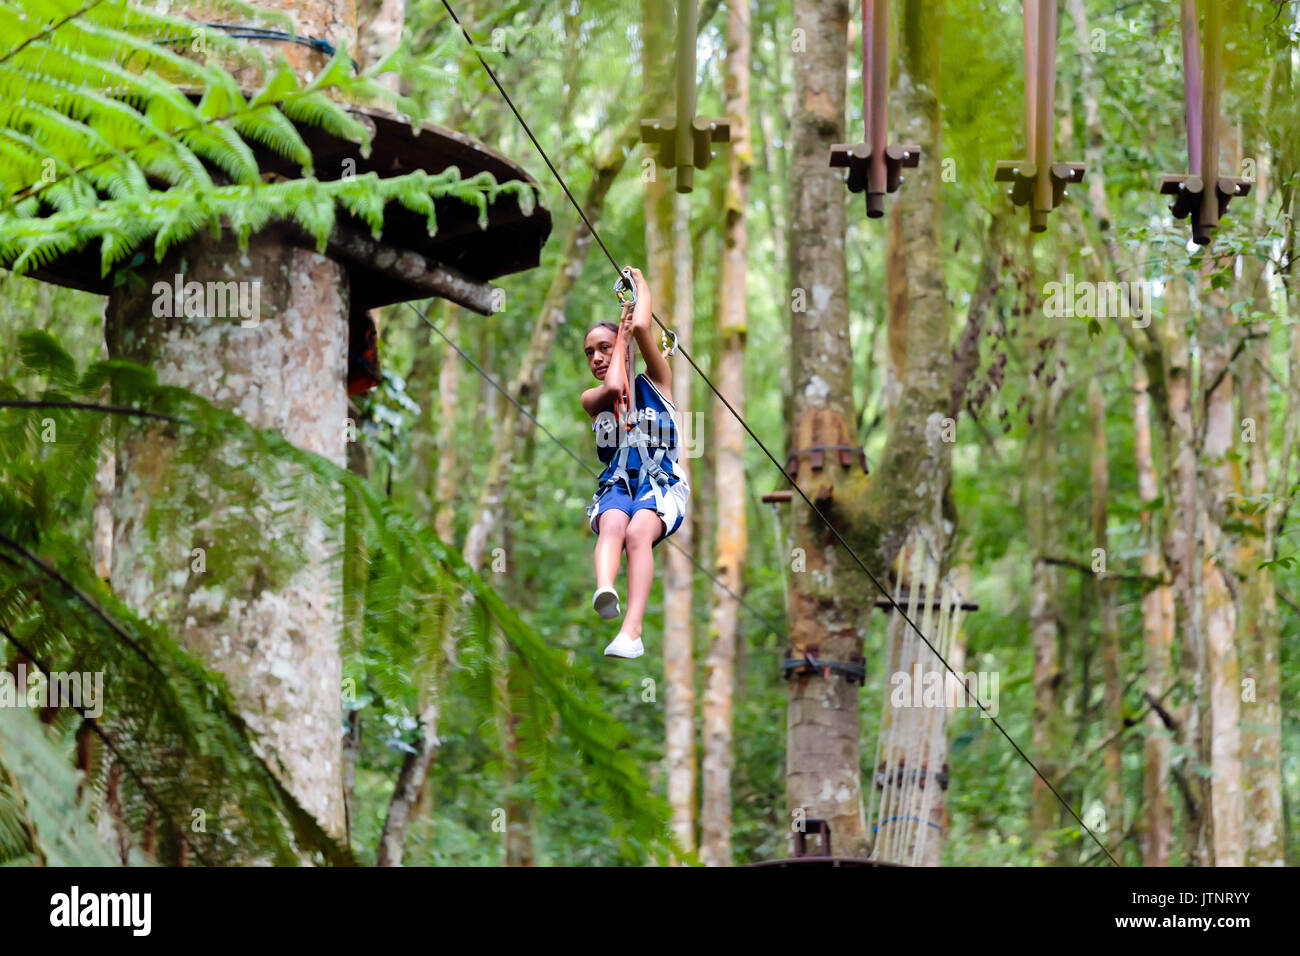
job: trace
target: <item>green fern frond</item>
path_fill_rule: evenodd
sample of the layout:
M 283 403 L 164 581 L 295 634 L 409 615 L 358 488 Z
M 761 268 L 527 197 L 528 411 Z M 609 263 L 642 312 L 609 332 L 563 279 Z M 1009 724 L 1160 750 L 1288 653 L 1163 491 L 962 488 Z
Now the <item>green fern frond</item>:
M 120 864 L 101 838 L 88 814 L 88 801 L 81 796 L 82 776 L 71 767 L 68 753 L 49 739 L 49 731 L 27 707 L 0 707 L 0 864 L 36 864 L 52 866 L 115 866 Z

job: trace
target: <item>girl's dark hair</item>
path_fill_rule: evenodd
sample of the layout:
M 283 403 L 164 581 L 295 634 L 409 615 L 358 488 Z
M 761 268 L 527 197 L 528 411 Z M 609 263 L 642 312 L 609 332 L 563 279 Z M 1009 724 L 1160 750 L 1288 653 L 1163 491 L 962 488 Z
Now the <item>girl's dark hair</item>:
M 593 323 L 584 335 L 584 339 L 592 331 L 597 328 L 603 328 L 607 329 L 616 335 L 618 334 L 620 326 L 614 322 L 606 321 Z

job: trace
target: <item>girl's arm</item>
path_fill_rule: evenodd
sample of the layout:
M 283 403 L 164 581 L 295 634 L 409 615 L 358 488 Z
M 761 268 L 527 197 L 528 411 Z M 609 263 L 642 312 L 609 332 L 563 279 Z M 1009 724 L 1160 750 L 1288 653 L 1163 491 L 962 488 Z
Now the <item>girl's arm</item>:
M 660 352 L 651 328 L 652 310 L 652 299 L 650 290 L 641 271 L 635 268 L 629 268 L 635 284 L 637 296 L 633 314 L 633 333 L 646 365 L 646 375 L 667 400 L 672 401 L 671 390 L 671 368 Z
M 619 390 L 603 383 L 583 391 L 581 398 L 582 406 L 589 416 L 594 419 L 602 412 L 612 408 Z

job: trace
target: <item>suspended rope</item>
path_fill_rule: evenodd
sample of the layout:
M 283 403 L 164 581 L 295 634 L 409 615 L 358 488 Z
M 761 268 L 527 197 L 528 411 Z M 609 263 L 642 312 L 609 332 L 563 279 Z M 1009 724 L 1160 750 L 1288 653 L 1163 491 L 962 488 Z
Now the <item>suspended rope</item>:
M 678 346 L 682 356 L 798 495 L 878 591 L 886 596 L 888 592 L 842 534 L 775 457 L 744 418 L 698 365 L 685 346 Z M 562 190 L 616 273 L 623 274 L 621 268 L 593 224 L 491 68 L 478 50 L 477 46 L 447 0 L 440 0 L 485 71 L 560 186 Z M 967 688 L 968 695 L 986 714 L 992 723 L 1022 759 L 1114 865 L 1119 865 L 1110 852 L 1001 724 L 975 697 Z M 958 677 L 947 661 L 914 622 L 912 614 L 907 613 L 891 598 L 892 606 L 927 647 L 938 656 L 947 671 Z M 671 331 L 653 311 L 651 316 L 663 331 Z
M 875 775 L 868 812 L 875 836 L 870 859 L 919 867 L 935 861 L 926 857 L 931 839 L 943 831 L 941 794 L 947 788 L 946 727 L 948 708 L 958 706 L 957 685 L 946 680 L 947 675 L 921 666 L 930 660 L 912 633 L 904 628 L 901 618 L 891 616 L 886 631 L 889 684 L 895 684 L 901 675 L 911 700 L 895 701 L 889 693 L 882 702 L 881 722 L 874 761 Z M 959 630 L 964 597 L 953 584 L 951 572 L 940 579 L 941 562 L 929 534 L 918 528 L 900 551 L 894 567 L 894 601 L 907 604 L 909 615 L 920 616 L 922 628 L 935 635 L 935 645 L 943 656 L 949 655 Z M 937 676 L 938 687 L 930 686 Z

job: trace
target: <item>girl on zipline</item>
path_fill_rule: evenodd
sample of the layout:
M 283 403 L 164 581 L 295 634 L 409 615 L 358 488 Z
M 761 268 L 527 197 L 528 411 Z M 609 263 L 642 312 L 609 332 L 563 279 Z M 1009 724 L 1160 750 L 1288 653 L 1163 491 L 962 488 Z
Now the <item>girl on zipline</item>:
M 679 529 L 684 517 L 691 488 L 677 470 L 678 434 L 671 394 L 671 369 L 651 335 L 651 293 L 640 270 L 629 268 L 623 271 L 635 288 L 634 305 L 625 301 L 620 323 L 599 322 L 586 333 L 584 348 L 589 369 L 600 384 L 583 392 L 581 405 L 591 418 L 599 457 L 605 467 L 598 480 L 598 488 L 587 511 L 592 532 L 598 535 L 594 555 L 596 587 L 592 602 L 594 610 L 606 621 L 620 616 L 619 597 L 613 586 L 624 549 L 628 556 L 628 609 L 616 638 L 603 650 L 606 656 L 636 658 L 643 655 L 642 621 L 654 575 L 653 547 Z M 631 343 L 634 338 L 647 367 L 629 385 Z

